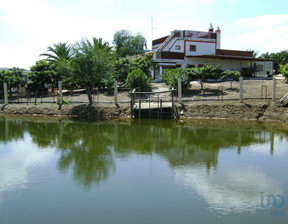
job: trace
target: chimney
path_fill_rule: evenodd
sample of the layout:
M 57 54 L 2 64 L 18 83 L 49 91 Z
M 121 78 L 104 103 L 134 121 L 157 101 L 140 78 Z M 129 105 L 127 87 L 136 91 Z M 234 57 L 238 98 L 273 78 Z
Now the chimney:
M 214 32 L 214 29 L 212 23 L 210 23 L 209 33 Z
M 221 49 L 221 30 L 220 30 L 218 25 L 216 32 L 215 30 L 217 36 L 216 39 L 216 49 Z

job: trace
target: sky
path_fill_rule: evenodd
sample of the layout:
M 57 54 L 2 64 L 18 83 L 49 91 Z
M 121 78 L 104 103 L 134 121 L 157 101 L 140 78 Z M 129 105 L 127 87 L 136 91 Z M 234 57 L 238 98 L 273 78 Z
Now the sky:
M 0 0 L 0 67 L 17 67 L 28 69 L 34 65 L 36 61 L 45 58 L 38 56 L 46 51 L 47 47 L 60 42 L 67 42 L 73 44 L 85 37 L 89 39 L 93 37 L 102 38 L 112 44 L 114 32 L 124 29 L 131 31 L 133 35 L 140 33 L 147 39 L 148 47 L 151 50 L 151 38 L 155 39 L 161 37 L 169 35 L 171 31 L 178 29 L 208 31 L 211 22 L 216 30 L 218 25 L 221 30 L 221 49 L 248 50 L 252 49 L 260 53 L 269 52 L 276 52 L 287 49 L 288 39 L 288 0 L 282 0 L 165 0 L 147 0 L 143 1 L 131 0 Z M 153 30 L 151 17 L 153 19 Z

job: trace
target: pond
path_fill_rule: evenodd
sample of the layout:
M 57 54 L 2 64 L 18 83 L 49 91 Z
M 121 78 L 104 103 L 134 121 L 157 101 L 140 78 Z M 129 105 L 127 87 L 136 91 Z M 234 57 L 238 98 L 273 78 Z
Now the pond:
M 202 120 L 181 122 L 177 121 L 144 120 L 126 121 L 94 122 L 50 119 L 0 117 L 0 224 L 28 223 L 32 224 L 59 223 L 63 224 L 94 223 L 122 223 L 126 224 L 145 223 L 182 223 L 288 223 L 287 207 L 288 199 L 288 124 L 270 123 Z

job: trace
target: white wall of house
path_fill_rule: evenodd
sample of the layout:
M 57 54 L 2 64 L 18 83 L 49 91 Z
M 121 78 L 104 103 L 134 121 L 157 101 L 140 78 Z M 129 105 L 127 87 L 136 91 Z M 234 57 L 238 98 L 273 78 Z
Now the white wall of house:
M 221 65 L 222 70 L 236 70 L 240 71 L 242 68 L 246 68 L 250 67 L 251 63 L 250 61 L 232 60 L 213 59 L 205 58 L 185 58 L 185 60 L 179 60 L 172 62 L 172 59 L 170 63 L 159 63 L 160 69 L 161 67 L 160 73 L 161 75 L 163 71 L 162 66 L 164 67 L 168 67 L 168 66 L 172 68 L 177 66 L 175 65 L 181 65 L 184 70 L 188 65 L 193 66 L 197 68 L 201 65 Z M 271 75 L 273 71 L 273 62 L 267 61 L 269 62 L 256 62 L 256 66 L 258 65 L 263 66 L 262 70 L 255 73 L 256 78 L 257 77 L 267 77 L 267 71 L 269 71 Z
M 268 71 L 271 76 L 273 73 L 273 62 L 271 61 L 265 61 L 261 62 L 256 62 L 256 69 L 255 76 L 260 77 L 267 77 L 267 73 Z
M 203 55 L 215 55 L 216 47 L 216 42 L 208 42 L 190 41 L 186 41 L 186 56 Z M 196 47 L 196 51 L 191 51 L 190 48 L 191 45 L 195 45 Z
M 250 66 L 250 62 L 249 61 L 231 60 L 212 59 L 206 58 L 187 58 L 185 62 L 190 65 L 194 65 L 196 68 L 200 65 L 221 65 L 222 69 L 225 70 L 241 70 L 242 68 L 246 68 Z
M 173 40 L 166 46 L 168 47 L 165 47 L 164 51 L 176 52 L 183 53 L 184 53 L 184 40 L 182 39 L 175 39 L 177 40 Z

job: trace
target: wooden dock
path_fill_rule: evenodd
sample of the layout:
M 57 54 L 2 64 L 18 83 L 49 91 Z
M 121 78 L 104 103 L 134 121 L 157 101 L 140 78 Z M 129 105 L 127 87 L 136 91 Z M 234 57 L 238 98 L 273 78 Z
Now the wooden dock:
M 131 94 L 130 108 L 131 106 L 131 117 L 136 118 L 160 118 L 158 119 L 167 118 L 172 119 L 176 117 L 174 111 L 174 96 L 175 92 L 173 89 L 172 91 L 150 92 L 141 92 L 133 91 L 129 94 Z

